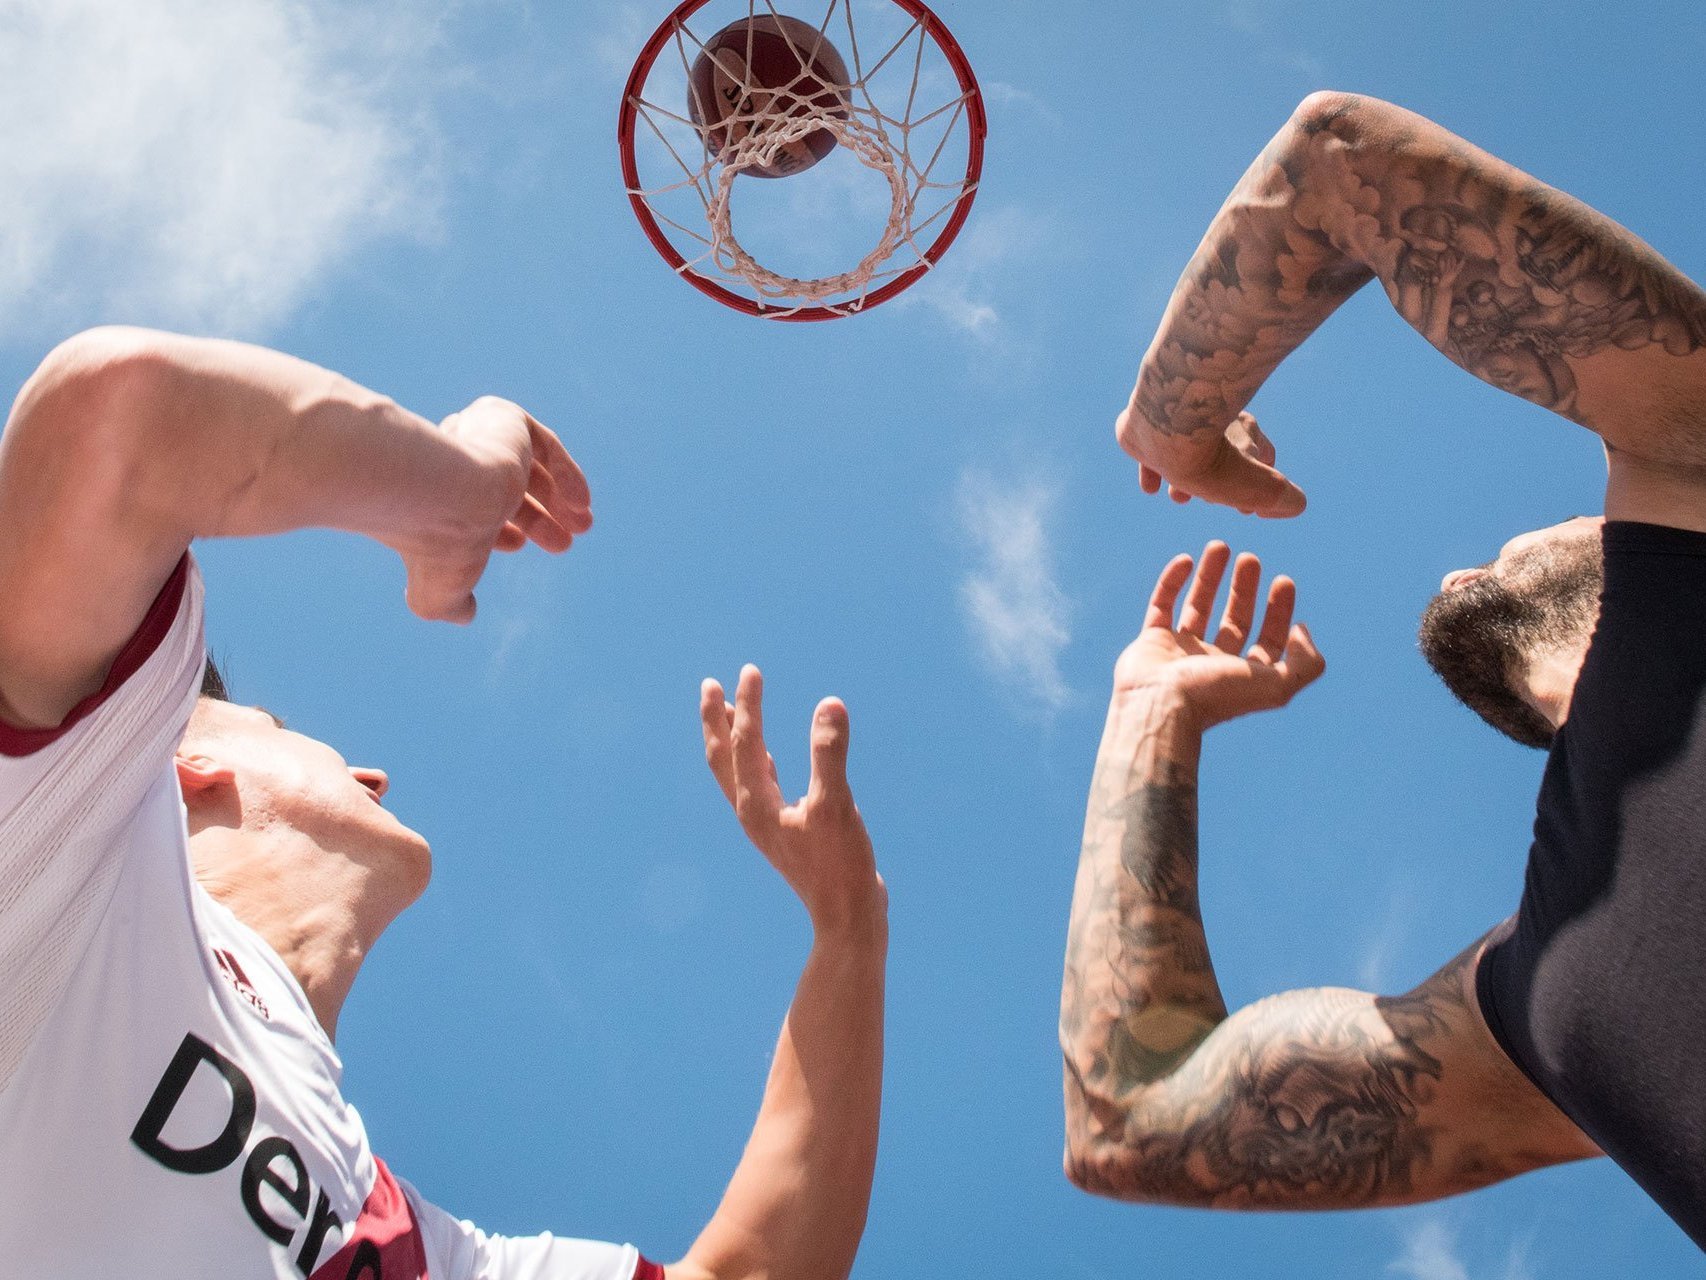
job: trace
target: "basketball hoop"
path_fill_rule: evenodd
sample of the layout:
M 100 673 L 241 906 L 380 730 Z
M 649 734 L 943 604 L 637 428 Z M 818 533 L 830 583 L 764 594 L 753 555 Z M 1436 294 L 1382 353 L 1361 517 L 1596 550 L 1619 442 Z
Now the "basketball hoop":
M 774 0 L 684 0 L 653 34 L 640 53 L 625 88 L 617 128 L 629 200 L 648 238 L 668 264 L 700 291 L 748 315 L 795 321 L 831 319 L 864 311 L 901 293 L 935 266 L 967 221 L 980 174 L 987 120 L 971 64 L 940 19 L 918 0 L 829 0 L 819 22 L 779 13 Z M 809 191 L 821 207 L 834 209 L 802 236 L 803 216 L 786 208 L 771 222 L 784 226 L 781 249 L 748 247 L 736 233 L 734 204 Z M 860 197 L 870 197 L 867 213 L 882 227 L 819 272 L 771 269 L 757 260 L 805 247 L 833 255 L 849 246 Z M 769 66 L 755 49 L 755 32 L 770 43 Z M 817 174 L 802 173 L 833 151 Z M 816 7 L 826 0 L 795 0 Z

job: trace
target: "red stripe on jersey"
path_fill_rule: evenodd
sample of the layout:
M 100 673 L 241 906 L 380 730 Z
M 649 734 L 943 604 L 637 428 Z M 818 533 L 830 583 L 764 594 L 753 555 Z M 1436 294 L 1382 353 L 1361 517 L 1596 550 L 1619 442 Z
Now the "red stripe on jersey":
M 665 1268 L 642 1257 L 638 1261 L 633 1280 L 666 1280 Z
M 417 1223 L 403 1193 L 382 1161 L 375 1158 L 376 1174 L 374 1186 L 342 1248 L 310 1275 L 312 1280 L 429 1280 L 424 1245 Z
M 49 746 L 97 709 L 151 657 L 170 630 L 179 610 L 188 578 L 189 556 L 187 551 L 162 587 L 137 630 L 117 655 L 102 686 L 75 706 L 58 726 L 41 729 L 22 729 L 0 722 L 0 755 L 15 757 L 28 756 Z

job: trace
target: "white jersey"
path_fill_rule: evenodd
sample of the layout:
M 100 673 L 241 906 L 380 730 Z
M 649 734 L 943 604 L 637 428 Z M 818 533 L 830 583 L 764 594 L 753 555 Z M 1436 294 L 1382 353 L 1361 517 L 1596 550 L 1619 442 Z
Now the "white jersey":
M 191 875 L 185 820 L 172 757 L 197 695 L 203 661 L 200 577 L 187 555 L 101 690 L 51 732 L 0 729 L 0 1273 L 49 1280 L 261 1280 L 661 1280 L 662 1272 L 629 1247 L 563 1239 L 491 1237 L 422 1200 L 373 1156 L 361 1118 L 340 1092 L 341 1063 L 291 973 L 266 943 L 208 895 Z

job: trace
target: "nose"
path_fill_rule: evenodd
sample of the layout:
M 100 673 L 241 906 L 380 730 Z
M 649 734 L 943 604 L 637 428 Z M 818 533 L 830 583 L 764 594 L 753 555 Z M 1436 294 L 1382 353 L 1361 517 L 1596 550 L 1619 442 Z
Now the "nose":
M 1480 568 L 1455 570 L 1445 575 L 1440 584 L 1441 593 L 1447 593 L 1459 586 L 1483 576 L 1486 571 Z
M 376 800 L 383 798 L 389 788 L 389 780 L 387 774 L 382 770 L 364 767 L 350 767 L 349 772 L 358 782 L 372 792 Z

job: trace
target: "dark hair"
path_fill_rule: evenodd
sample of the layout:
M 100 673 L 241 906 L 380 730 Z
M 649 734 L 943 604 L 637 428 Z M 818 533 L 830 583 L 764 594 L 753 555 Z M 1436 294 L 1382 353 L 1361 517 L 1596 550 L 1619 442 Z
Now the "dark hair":
M 1453 694 L 1491 726 L 1523 746 L 1549 749 L 1556 731 L 1550 722 L 1516 688 L 1531 662 L 1545 652 L 1573 644 L 1585 645 L 1595 619 L 1602 582 L 1602 561 L 1598 536 L 1545 544 L 1517 558 L 1499 577 L 1490 573 L 1435 597 L 1423 613 L 1418 636 L 1421 653 Z
M 221 701 L 230 701 L 228 691 L 223 677 L 211 655 L 207 653 L 200 690 L 200 696 Z

